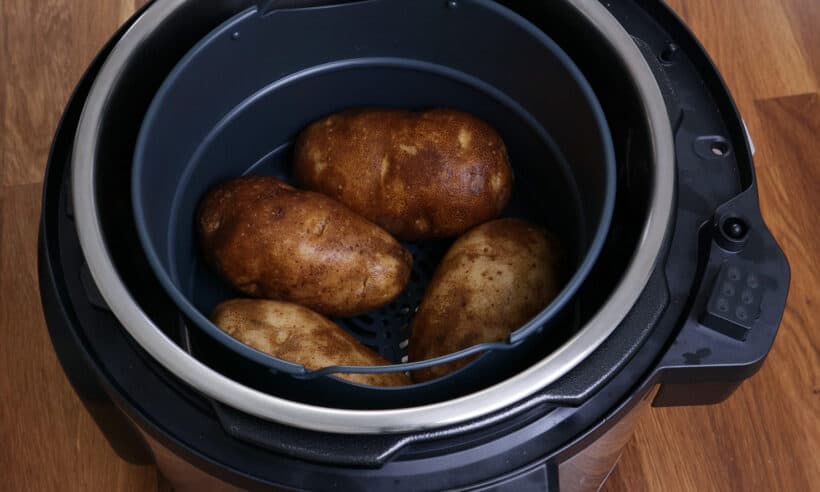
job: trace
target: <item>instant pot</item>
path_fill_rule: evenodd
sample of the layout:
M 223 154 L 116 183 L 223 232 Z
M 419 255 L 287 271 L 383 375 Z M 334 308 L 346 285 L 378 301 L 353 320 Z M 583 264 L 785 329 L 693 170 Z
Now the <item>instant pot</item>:
M 789 266 L 759 214 L 750 137 L 719 74 L 691 33 L 663 3 L 655 0 L 357 0 L 156 0 L 134 15 L 93 61 L 68 104 L 54 140 L 45 180 L 39 244 L 39 271 L 42 302 L 54 347 L 74 388 L 120 457 L 135 463 L 155 463 L 177 490 L 595 490 L 608 477 L 645 407 L 718 403 L 760 368 L 774 340 L 788 294 Z M 559 217 L 549 226 L 573 238 L 576 273 L 557 301 L 507 340 L 460 355 L 484 355 L 441 383 L 388 391 L 348 384 L 332 375 L 344 370 L 307 371 L 242 349 L 209 333 L 186 294 L 158 268 L 197 270 L 185 222 L 195 201 L 176 198 L 208 184 L 191 163 L 202 161 L 224 173 L 281 173 L 295 130 L 320 115 L 354 105 L 454 106 L 483 116 L 505 136 L 523 201 L 514 213 Z M 396 364 L 403 363 L 407 327 L 437 253 L 433 247 L 410 248 L 421 268 L 399 304 L 378 315 L 339 322 L 352 334 Z M 155 247 L 173 253 L 161 259 L 143 239 L 148 229 L 132 207 L 133 192 L 169 233 Z M 541 171 L 547 163 L 566 162 L 564 181 Z M 170 160 L 140 175 L 139 167 L 160 157 Z M 166 217 L 160 203 L 177 201 Z

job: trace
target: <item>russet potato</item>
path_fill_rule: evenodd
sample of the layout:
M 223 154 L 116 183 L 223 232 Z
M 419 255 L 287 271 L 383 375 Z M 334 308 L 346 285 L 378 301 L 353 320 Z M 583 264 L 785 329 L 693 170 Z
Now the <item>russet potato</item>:
M 479 343 L 503 340 L 545 308 L 560 290 L 561 284 L 558 266 L 560 261 L 558 243 L 546 230 L 519 219 L 500 219 L 480 225 L 459 238 L 450 248 L 432 278 L 412 325 L 412 332 L 408 348 L 410 361 L 421 361 L 455 352 Z M 414 382 L 423 382 L 441 377 L 462 367 L 474 358 L 466 358 L 455 362 L 412 372 Z
M 420 112 L 374 108 L 348 110 L 325 118 L 312 124 L 299 135 L 295 149 L 294 170 L 297 178 L 305 188 L 321 192 L 338 200 L 366 218 L 381 226 L 400 240 L 423 240 L 457 236 L 474 226 L 499 216 L 508 202 L 512 191 L 513 175 L 505 145 L 498 133 L 486 123 L 467 113 L 450 109 L 436 109 Z
M 234 179 L 218 185 L 209 191 L 200 203 L 197 224 L 201 249 L 207 262 L 228 282 L 240 291 L 250 296 L 294 302 L 329 316 L 353 316 L 375 309 L 388 303 L 400 294 L 408 282 L 412 264 L 411 254 L 385 231 L 334 200 L 318 193 L 298 190 L 274 178 L 257 176 Z
M 222 303 L 215 310 L 212 316 L 213 323 L 238 340 L 258 350 L 282 359 L 303 365 L 308 369 L 315 370 L 331 366 L 364 366 L 389 365 L 389 362 L 359 342 L 337 325 L 321 315 L 301 306 L 286 302 L 249 299 L 237 299 Z M 401 373 L 384 373 L 380 374 L 339 374 L 335 376 L 357 383 L 378 386 L 399 386 L 411 384 L 409 378 Z

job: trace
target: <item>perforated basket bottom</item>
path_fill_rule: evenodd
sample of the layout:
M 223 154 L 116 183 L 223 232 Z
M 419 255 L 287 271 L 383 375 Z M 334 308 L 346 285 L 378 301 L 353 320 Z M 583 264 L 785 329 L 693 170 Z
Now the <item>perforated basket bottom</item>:
M 376 351 L 386 359 L 394 363 L 406 362 L 412 320 L 423 298 L 427 285 L 440 261 L 444 256 L 451 241 L 437 241 L 433 242 L 402 243 L 413 255 L 413 267 L 409 283 L 400 296 L 388 305 L 376 311 L 356 317 L 337 319 L 333 320 L 364 344 Z

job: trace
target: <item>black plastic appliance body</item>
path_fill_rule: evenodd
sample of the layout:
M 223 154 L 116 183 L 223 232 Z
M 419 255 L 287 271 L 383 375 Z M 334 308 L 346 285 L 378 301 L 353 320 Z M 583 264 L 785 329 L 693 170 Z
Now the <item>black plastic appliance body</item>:
M 720 76 L 690 32 L 662 3 L 650 0 L 615 0 L 605 3 L 640 45 L 664 94 L 675 133 L 678 181 L 677 210 L 664 258 L 629 316 L 596 352 L 555 383 L 504 410 L 461 425 L 416 433 L 357 436 L 313 432 L 262 421 L 211 402 L 159 365 L 126 334 L 100 296 L 84 262 L 75 229 L 70 194 L 70 158 L 75 130 L 92 81 L 120 31 L 92 64 L 69 103 L 54 141 L 45 184 L 39 250 L 41 296 L 54 347 L 72 384 L 121 457 L 137 463 L 153 460 L 143 436 L 168 452 L 212 476 L 239 487 L 308 490 L 541 490 L 573 487 L 564 464 L 594 444 L 598 438 L 624 420 L 649 396 L 655 406 L 719 403 L 760 367 L 773 341 L 784 308 L 789 282 L 788 263 L 760 217 L 750 146 L 744 126 Z M 573 26 L 551 26 L 546 2 L 506 2 L 537 24 L 544 25 L 595 85 L 606 81 L 606 74 L 595 70 L 596 60 L 585 58 L 585 44 L 573 39 Z M 174 325 L 178 312 L 155 284 L 148 271 L 135 262 L 133 270 L 122 274 L 146 286 L 153 315 Z M 225 17 L 200 21 L 209 30 L 180 32 L 174 42 L 192 44 Z M 150 98 L 119 101 L 124 115 L 146 108 Z M 139 253 L 134 237 L 122 237 L 114 247 L 124 255 Z M 111 208 L 129 208 L 127 198 L 111 198 Z M 135 134 L 141 122 L 136 118 L 122 125 Z M 226 2 L 225 15 L 235 11 L 242 2 Z M 161 84 L 149 75 L 138 83 Z

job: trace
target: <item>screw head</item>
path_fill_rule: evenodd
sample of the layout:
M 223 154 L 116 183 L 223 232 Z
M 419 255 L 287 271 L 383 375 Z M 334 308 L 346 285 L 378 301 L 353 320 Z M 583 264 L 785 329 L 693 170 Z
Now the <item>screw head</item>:
M 723 226 L 723 230 L 726 235 L 730 238 L 735 240 L 739 240 L 743 239 L 746 235 L 748 231 L 748 227 L 745 222 L 737 218 L 730 218 L 725 221 Z
M 660 56 L 660 60 L 664 63 L 671 63 L 675 60 L 676 56 L 679 51 L 679 47 L 674 43 L 668 43 L 661 52 Z

